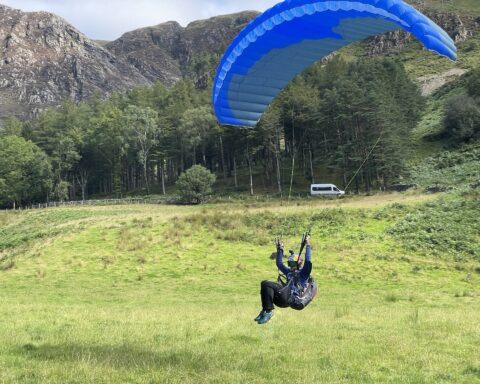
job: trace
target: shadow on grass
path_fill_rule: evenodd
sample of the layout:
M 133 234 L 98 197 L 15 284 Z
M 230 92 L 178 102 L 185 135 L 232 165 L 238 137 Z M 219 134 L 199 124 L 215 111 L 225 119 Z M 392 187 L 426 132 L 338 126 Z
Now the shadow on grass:
M 33 344 L 27 344 L 22 347 L 19 352 L 28 359 L 34 360 L 62 362 L 80 363 L 94 364 L 116 368 L 157 368 L 177 366 L 182 366 L 182 369 L 191 369 L 197 371 L 205 371 L 209 369 L 211 362 L 216 360 L 207 352 L 204 354 L 200 354 L 181 348 L 171 351 L 158 351 L 142 349 L 129 345 L 120 345 L 116 346 L 104 345 L 78 345 L 74 344 L 44 345 L 37 346 Z

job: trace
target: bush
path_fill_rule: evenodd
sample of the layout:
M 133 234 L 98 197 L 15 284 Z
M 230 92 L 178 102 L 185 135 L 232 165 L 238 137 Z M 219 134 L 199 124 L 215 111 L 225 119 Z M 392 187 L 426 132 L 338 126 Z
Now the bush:
M 189 204 L 199 204 L 205 201 L 208 196 L 213 193 L 212 187 L 217 177 L 207 169 L 200 165 L 196 165 L 191 168 L 182 174 L 176 184 L 181 202 Z
M 459 141 L 467 142 L 480 134 L 480 108 L 476 103 L 474 99 L 465 95 L 460 95 L 458 96 L 454 96 L 447 100 L 445 107 L 444 124 L 444 132 L 447 136 Z
M 467 83 L 467 90 L 469 95 L 474 98 L 480 98 L 480 68 L 479 68 L 472 70 L 469 75 Z

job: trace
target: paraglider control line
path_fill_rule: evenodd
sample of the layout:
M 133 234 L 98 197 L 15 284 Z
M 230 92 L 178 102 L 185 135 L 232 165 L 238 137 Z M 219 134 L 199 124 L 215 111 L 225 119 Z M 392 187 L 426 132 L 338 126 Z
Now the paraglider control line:
M 382 138 L 384 132 L 382 131 L 378 139 L 373 147 L 361 165 L 349 182 L 345 188 L 345 192 L 346 192 L 354 180 L 355 180 L 359 173 L 363 168 L 378 145 L 380 142 Z

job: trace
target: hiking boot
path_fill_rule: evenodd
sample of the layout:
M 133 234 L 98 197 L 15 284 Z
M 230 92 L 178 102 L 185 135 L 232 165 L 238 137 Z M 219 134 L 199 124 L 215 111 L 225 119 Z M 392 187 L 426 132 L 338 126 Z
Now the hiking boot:
M 253 320 L 257 322 L 261 319 L 265 312 L 263 309 L 259 314 L 259 315 Z
M 272 311 L 268 312 L 264 312 L 263 316 L 258 320 L 258 324 L 264 324 L 266 323 L 273 317 L 274 313 L 275 312 Z

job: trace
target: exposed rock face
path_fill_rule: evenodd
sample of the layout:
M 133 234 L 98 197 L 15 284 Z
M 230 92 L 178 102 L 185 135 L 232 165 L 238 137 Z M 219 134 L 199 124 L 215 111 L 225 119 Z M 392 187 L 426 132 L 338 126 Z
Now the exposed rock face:
M 460 68 L 454 68 L 439 75 L 431 75 L 419 77 L 417 80 L 421 87 L 421 91 L 423 96 L 429 96 L 434 93 L 444 85 L 465 74 L 468 71 Z
M 182 76 L 178 63 L 173 56 L 178 49 L 178 47 L 183 29 L 177 22 L 168 22 L 157 26 L 140 29 L 126 33 L 119 39 L 107 44 L 105 47 L 118 57 L 125 59 L 151 81 L 159 80 L 165 84 L 170 85 L 179 80 Z
M 68 97 L 77 100 L 81 100 L 95 93 L 102 95 L 118 90 L 141 84 L 148 84 L 148 80 L 139 72 L 121 59 L 116 58 L 113 54 L 85 36 L 61 18 L 46 12 L 26 13 L 0 5 L 0 37 L 1 51 L 0 62 L 0 118 L 13 114 L 20 117 L 28 117 L 48 105 L 57 104 L 64 98 Z
M 475 19 L 466 17 L 461 18 L 459 15 L 449 13 L 433 12 L 428 10 L 424 13 L 445 30 L 452 38 L 457 43 L 465 41 L 474 34 L 475 24 Z M 401 50 L 403 48 L 415 38 L 412 35 L 402 30 L 398 30 L 393 32 L 388 33 L 377 36 L 368 40 L 367 47 L 370 55 L 382 54 Z
M 248 11 L 236 14 L 216 17 L 206 20 L 192 22 L 185 29 L 175 22 L 168 22 L 152 27 L 139 29 L 125 34 L 120 38 L 106 45 L 108 49 L 118 57 L 125 59 L 134 66 L 147 78 L 152 81 L 159 80 L 166 85 L 170 85 L 184 76 L 185 69 L 195 56 L 206 53 L 214 54 L 222 52 L 246 24 L 259 14 L 255 12 Z

